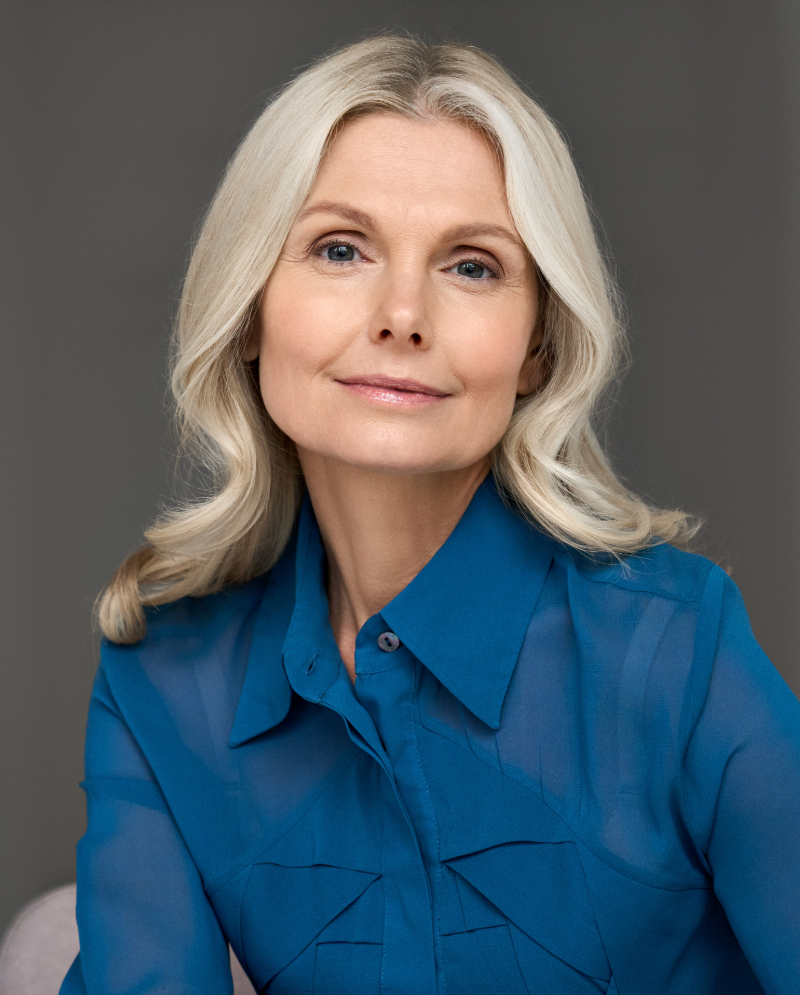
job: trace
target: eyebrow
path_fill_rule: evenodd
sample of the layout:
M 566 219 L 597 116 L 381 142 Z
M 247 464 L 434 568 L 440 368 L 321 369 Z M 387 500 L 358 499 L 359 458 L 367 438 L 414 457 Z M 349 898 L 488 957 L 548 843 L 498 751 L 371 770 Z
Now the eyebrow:
M 361 227 L 374 229 L 378 227 L 376 221 L 367 213 L 344 204 L 328 201 L 324 201 L 312 205 L 300 212 L 297 218 L 298 222 L 317 214 L 334 214 Z
M 457 242 L 468 241 L 479 236 L 493 236 L 505 240 L 524 252 L 528 250 L 516 232 L 504 226 L 492 223 L 477 222 L 458 226 L 447 231 L 443 240 Z M 375 230 L 380 226 L 371 215 L 346 204 L 326 201 L 311 205 L 299 213 L 297 220 L 301 221 L 318 214 L 332 214 L 347 220 L 360 227 Z
M 446 241 L 467 241 L 479 236 L 493 236 L 506 240 L 525 252 L 524 244 L 516 232 L 501 225 L 481 222 L 459 226 L 449 230 L 446 234 Z

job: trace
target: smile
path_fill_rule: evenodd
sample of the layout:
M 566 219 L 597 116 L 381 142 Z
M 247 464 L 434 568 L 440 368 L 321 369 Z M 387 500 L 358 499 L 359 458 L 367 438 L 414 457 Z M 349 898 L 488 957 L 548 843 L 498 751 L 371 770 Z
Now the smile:
M 413 380 L 376 375 L 341 379 L 336 381 L 351 393 L 371 401 L 395 407 L 418 407 L 439 403 L 450 395 L 446 392 Z

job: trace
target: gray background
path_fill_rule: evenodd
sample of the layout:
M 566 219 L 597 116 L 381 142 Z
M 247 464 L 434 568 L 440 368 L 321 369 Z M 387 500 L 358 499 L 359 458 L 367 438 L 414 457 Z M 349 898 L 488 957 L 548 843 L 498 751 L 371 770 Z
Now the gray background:
M 97 655 L 89 620 L 91 600 L 170 493 L 172 452 L 164 380 L 168 331 L 193 229 L 229 155 L 273 88 L 317 55 L 336 45 L 388 26 L 471 41 L 495 53 L 530 87 L 564 128 L 605 228 L 628 301 L 634 360 L 609 429 L 613 456 L 624 477 L 658 503 L 678 505 L 706 517 L 705 550 L 728 566 L 744 592 L 757 636 L 793 687 L 800 690 L 798 596 L 798 278 L 800 258 L 800 5 L 794 0 L 655 2 L 644 0 L 463 0 L 459 2 L 168 0 L 6 2 L 0 8 L 2 95 L 2 430 L 2 671 L 0 675 L 0 929 L 17 907 L 43 889 L 74 879 L 74 845 L 83 830 L 82 745 L 86 706 Z

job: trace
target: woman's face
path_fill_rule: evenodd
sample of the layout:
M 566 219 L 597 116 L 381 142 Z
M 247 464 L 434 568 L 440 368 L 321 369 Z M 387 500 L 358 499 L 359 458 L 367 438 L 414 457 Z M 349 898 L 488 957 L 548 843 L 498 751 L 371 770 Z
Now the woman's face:
M 266 408 L 279 427 L 296 443 L 301 460 L 307 453 L 377 472 L 412 473 L 462 469 L 483 462 L 508 426 L 516 396 L 532 392 L 539 382 L 536 281 L 533 266 L 509 216 L 500 168 L 484 136 L 458 122 L 424 122 L 382 111 L 348 122 L 330 147 L 309 198 L 297 218 L 265 289 L 258 323 L 247 346 L 246 359 L 259 355 L 260 386 Z

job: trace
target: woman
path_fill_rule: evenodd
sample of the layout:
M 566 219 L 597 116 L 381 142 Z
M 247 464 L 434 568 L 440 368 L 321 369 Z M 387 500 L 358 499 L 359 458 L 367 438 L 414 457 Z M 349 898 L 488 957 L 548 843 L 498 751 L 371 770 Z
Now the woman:
M 216 481 L 204 498 L 161 519 L 117 574 L 98 605 L 105 640 L 86 735 L 89 828 L 79 847 L 79 955 L 61 992 L 229 993 L 228 942 L 260 991 L 325 995 L 523 993 L 787 993 L 800 984 L 800 857 L 795 840 L 800 808 L 800 706 L 754 642 L 736 587 L 718 567 L 674 547 L 692 533 L 685 515 L 651 509 L 619 485 L 597 444 L 590 422 L 620 348 L 613 299 L 570 156 L 550 120 L 490 58 L 471 48 L 382 36 L 345 49 L 303 73 L 269 106 L 242 144 L 211 207 L 192 259 L 180 310 L 173 384 L 184 426 Z

